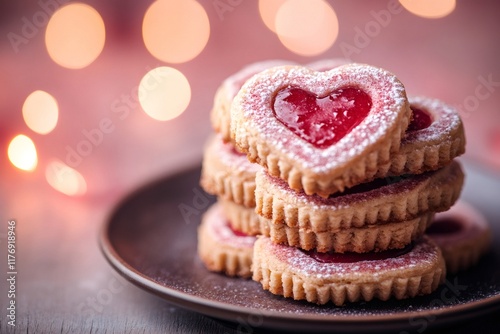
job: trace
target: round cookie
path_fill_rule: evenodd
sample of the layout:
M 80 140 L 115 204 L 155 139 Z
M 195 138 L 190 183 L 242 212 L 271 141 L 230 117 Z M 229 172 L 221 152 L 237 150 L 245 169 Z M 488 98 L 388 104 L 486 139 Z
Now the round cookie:
M 220 135 L 215 135 L 209 139 L 205 148 L 200 181 L 200 184 L 205 191 L 224 199 L 251 208 L 255 207 L 255 174 L 261 167 L 248 161 L 246 156 L 236 151 L 231 143 L 224 143 Z
M 251 208 L 243 206 L 232 201 L 219 198 L 218 202 L 221 206 L 225 216 L 228 220 L 231 226 L 235 230 L 240 231 L 245 234 L 250 235 L 257 235 L 262 234 L 261 230 L 266 228 L 262 223 L 260 217 L 255 213 L 255 208 Z
M 208 270 L 218 272 L 222 272 L 229 276 L 237 276 L 247 278 L 251 276 L 251 268 L 253 248 L 256 237 L 246 235 L 232 229 L 223 213 L 220 205 L 216 203 L 210 207 L 203 217 L 201 224 L 198 229 L 198 255 Z
M 412 111 L 412 120 L 409 125 L 401 144 L 399 151 L 391 156 L 389 165 L 380 168 L 376 177 L 385 177 L 390 175 L 419 174 L 425 172 L 439 169 L 447 165 L 456 157 L 464 153 L 466 141 L 462 122 L 456 109 L 439 100 L 422 97 L 410 97 L 409 100 Z
M 426 233 L 441 249 L 446 262 L 447 269 L 449 273 L 456 273 L 460 271 L 465 270 L 476 264 L 479 260 L 490 248 L 492 237 L 489 225 L 485 217 L 473 207 L 463 201 L 459 201 L 448 211 L 437 214 L 434 221 L 427 230 Z

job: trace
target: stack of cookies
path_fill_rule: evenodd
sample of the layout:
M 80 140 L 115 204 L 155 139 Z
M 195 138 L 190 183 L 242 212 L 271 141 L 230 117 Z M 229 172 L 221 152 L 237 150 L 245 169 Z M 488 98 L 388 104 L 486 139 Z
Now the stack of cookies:
M 260 167 L 250 162 L 245 155 L 237 151 L 230 140 L 230 109 L 232 101 L 245 81 L 253 75 L 271 67 L 288 63 L 284 61 L 272 60 L 256 63 L 248 66 L 227 78 L 218 89 L 215 95 L 213 107 L 211 113 L 211 123 L 216 133 L 209 139 L 205 147 L 200 184 L 205 191 L 217 196 L 217 202 L 205 213 L 198 231 L 198 253 L 200 258 L 209 270 L 223 273 L 229 276 L 236 276 L 246 278 L 251 277 L 251 269 L 253 250 L 253 245 L 256 239 L 254 235 L 260 234 L 260 223 L 258 217 L 255 213 L 255 176 Z
M 210 208 L 203 218 L 198 234 L 198 253 L 206 267 L 211 271 L 222 272 L 227 275 L 247 278 L 251 277 L 251 266 L 255 236 L 261 234 L 261 221 L 255 211 L 255 176 L 260 167 L 256 164 L 251 163 L 244 154 L 237 151 L 232 143 L 230 133 L 230 109 L 234 98 L 242 86 L 250 77 L 267 69 L 277 66 L 295 64 L 289 61 L 277 60 L 269 60 L 255 63 L 247 66 L 224 80 L 215 95 L 213 107 L 211 113 L 211 122 L 216 133 L 208 141 L 205 147 L 202 172 L 200 183 L 203 189 L 207 192 L 217 196 L 217 203 Z M 309 67 L 319 71 L 328 70 L 347 63 L 344 59 L 327 59 L 308 64 Z
M 446 267 L 440 249 L 424 233 L 433 221 L 434 213 L 448 210 L 459 197 L 464 177 L 461 166 L 453 159 L 464 152 L 465 142 L 462 124 L 456 111 L 438 100 L 423 98 L 407 98 L 404 86 L 393 74 L 379 68 L 361 64 L 344 65 L 342 61 L 330 61 L 329 65 L 317 67 L 260 63 L 240 72 L 226 80 L 216 94 L 212 122 L 218 134 L 210 139 L 205 151 L 201 184 L 206 191 L 218 196 L 218 201 L 205 215 L 199 230 L 199 255 L 209 270 L 220 271 L 232 276 L 251 277 L 272 293 L 320 304 L 331 302 L 337 305 L 362 300 L 397 298 L 401 299 L 432 292 L 445 279 Z

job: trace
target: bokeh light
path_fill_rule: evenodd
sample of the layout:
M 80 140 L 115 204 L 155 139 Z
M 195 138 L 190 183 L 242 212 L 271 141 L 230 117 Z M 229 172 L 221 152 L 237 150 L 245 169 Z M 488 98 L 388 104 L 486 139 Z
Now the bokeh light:
M 418 16 L 426 18 L 441 18 L 450 14 L 455 9 L 456 5 L 456 0 L 399 0 L 403 7 L 410 12 Z
M 62 162 L 57 160 L 53 160 L 47 165 L 45 173 L 46 179 L 49 184 L 55 189 L 60 192 L 69 196 L 77 196 L 85 194 L 87 190 L 87 185 L 85 180 L 83 176 L 76 170 L 68 166 Z
M 332 46 L 338 36 L 339 28 L 338 20 L 335 12 L 331 6 L 323 0 L 287 0 L 279 9 L 276 15 L 276 32 L 283 45 L 292 52 L 305 56 L 313 56 L 321 54 Z
M 270 29 L 271 31 L 276 32 L 275 24 L 276 14 L 282 4 L 286 2 L 286 0 L 259 0 L 258 5 L 260 16 L 266 27 Z
M 22 170 L 28 171 L 32 171 L 36 168 L 38 161 L 37 153 L 36 148 L 33 142 L 30 138 L 23 134 L 19 134 L 10 141 L 8 148 L 8 156 L 11 163 L 16 167 Z
M 57 124 L 58 118 L 58 105 L 56 99 L 45 91 L 37 90 L 30 94 L 25 101 L 22 108 L 22 112 L 24 120 L 28 127 L 33 131 L 40 134 L 48 134 L 54 129 Z
M 210 26 L 208 16 L 203 7 L 196 0 L 158 0 L 149 7 L 144 17 L 142 29 L 143 39 L 146 47 L 153 56 L 164 62 L 177 63 L 186 62 L 196 57 L 204 48 L 208 41 L 210 33 Z
M 190 85 L 186 77 L 179 71 L 173 68 L 164 66 L 155 68 L 149 71 L 142 79 L 139 86 L 139 102 L 146 114 L 156 120 L 164 121 L 172 119 L 180 115 L 186 109 L 190 102 L 191 96 L 191 90 Z
M 73 69 L 78 69 L 83 68 L 91 64 L 100 54 L 103 49 L 105 42 L 105 28 L 103 20 L 98 12 L 90 6 L 82 3 L 72 3 L 62 7 L 54 13 L 49 22 L 46 29 L 45 40 L 47 50 L 52 60 L 62 67 Z

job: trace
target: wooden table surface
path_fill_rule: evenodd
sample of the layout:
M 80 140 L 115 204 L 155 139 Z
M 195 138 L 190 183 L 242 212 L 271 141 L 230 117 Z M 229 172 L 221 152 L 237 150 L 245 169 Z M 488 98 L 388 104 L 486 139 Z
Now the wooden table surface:
M 233 1 L 236 5 L 220 19 L 212 1 L 200 0 L 210 18 L 211 36 L 206 49 L 193 61 L 183 64 L 165 64 L 152 57 L 144 48 L 140 32 L 142 16 L 150 2 L 120 1 L 99 2 L 87 1 L 103 13 L 108 32 L 106 45 L 101 56 L 88 68 L 81 70 L 65 70 L 54 64 L 47 55 L 43 43 L 43 28 L 16 53 L 6 37 L 0 41 L 0 144 L 3 153 L 0 159 L 0 270 L 7 276 L 7 237 L 9 220 L 16 220 L 16 328 L 7 325 L 8 287 L 5 278 L 0 281 L 0 333 L 265 333 L 263 328 L 239 328 L 174 306 L 136 287 L 117 274 L 105 260 L 98 247 L 98 235 L 117 202 L 143 183 L 199 164 L 205 140 L 211 132 L 208 116 L 216 89 L 223 79 L 248 63 L 266 59 L 287 59 L 303 63 L 327 57 L 342 57 L 341 42 L 353 44 L 357 28 L 373 20 L 371 12 L 386 9 L 387 1 L 360 1 L 354 6 L 342 1 L 329 1 L 336 9 L 341 28 L 337 43 L 324 54 L 311 58 L 295 55 L 281 45 L 275 35 L 266 29 L 260 21 L 255 1 Z M 422 19 L 405 12 L 398 16 L 358 54 L 352 55 L 352 60 L 374 64 L 389 69 L 398 75 L 411 95 L 428 95 L 458 106 L 475 93 L 480 77 L 500 81 L 499 4 L 493 0 L 459 2 L 453 15 L 439 20 Z M 68 146 L 73 147 L 82 139 L 82 131 L 92 129 L 104 117 L 110 117 L 110 104 L 125 93 L 129 95 L 147 69 L 159 65 L 172 66 L 182 71 L 190 81 L 193 99 L 185 113 L 173 121 L 160 122 L 150 119 L 137 106 L 126 120 L 116 122 L 116 128 L 77 168 L 87 179 L 88 191 L 83 197 L 69 197 L 57 192 L 46 183 L 43 170 L 51 158 L 65 159 Z M 500 181 L 500 92 L 495 88 L 473 113 L 462 114 L 469 142 L 465 160 L 469 175 L 463 196 L 484 210 L 493 224 L 497 224 L 500 213 L 496 206 L 481 207 L 487 196 L 500 196 L 492 184 L 484 181 L 484 175 Z M 26 95 L 40 88 L 56 96 L 61 110 L 59 123 L 54 133 L 44 136 L 31 133 L 22 120 L 21 108 Z M 29 134 L 38 146 L 39 166 L 34 172 L 23 172 L 13 167 L 4 154 L 10 139 L 17 133 Z M 24 18 L 31 19 L 40 9 L 36 2 L 0 2 L 0 36 L 6 36 L 10 32 L 21 33 Z M 500 327 L 500 320 L 497 313 L 438 332 L 467 333 L 471 332 L 496 333 Z

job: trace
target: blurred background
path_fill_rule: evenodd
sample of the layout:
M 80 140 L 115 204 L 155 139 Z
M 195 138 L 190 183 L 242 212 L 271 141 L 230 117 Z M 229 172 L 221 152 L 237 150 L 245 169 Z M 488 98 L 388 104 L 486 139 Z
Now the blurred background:
M 365 1 L 275 0 L 253 1 L 234 0 L 140 1 L 94 1 L 40 0 L 36 1 L 1 1 L 0 7 L 0 116 L 1 177 L 3 184 L 36 183 L 48 193 L 56 191 L 72 196 L 95 196 L 112 200 L 144 181 L 200 161 L 204 141 L 210 132 L 209 115 L 215 91 L 224 78 L 250 63 L 268 59 L 283 59 L 304 63 L 325 58 L 341 57 L 386 68 L 396 74 L 406 86 L 408 95 L 424 95 L 438 98 L 458 108 L 466 126 L 468 144 L 466 156 L 496 172 L 500 171 L 500 73 L 499 4 L 493 0 L 481 1 Z
M 269 59 L 281 59 L 304 64 L 326 58 L 343 58 L 382 67 L 395 73 L 406 87 L 408 95 L 423 95 L 440 99 L 458 108 L 465 125 L 467 138 L 466 170 L 473 168 L 464 193 L 492 217 L 497 216 L 491 203 L 498 195 L 490 180 L 500 178 L 500 2 L 493 0 L 468 1 L 442 0 L 365 0 L 361 1 L 305 0 L 180 0 L 139 1 L 127 0 L 89 1 L 48 0 L 16 1 L 0 0 L 0 245 L 0 268 L 7 268 L 6 243 L 7 220 L 17 221 L 18 331 L 47 332 L 74 332 L 75 327 L 90 333 L 97 327 L 114 327 L 118 333 L 126 332 L 131 325 L 142 332 L 160 332 L 163 325 L 181 320 L 189 329 L 194 320 L 192 313 L 178 309 L 137 289 L 113 272 L 99 251 L 97 236 L 117 201 L 140 185 L 201 163 L 204 141 L 212 133 L 209 118 L 215 91 L 224 79 L 248 64 Z M 5 319 L 7 297 L 0 295 L 1 317 Z M 121 287 L 117 293 L 108 291 L 117 284 Z M 94 315 L 81 314 L 82 307 Z

